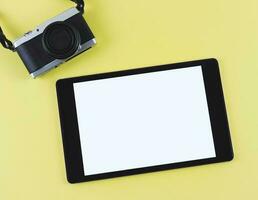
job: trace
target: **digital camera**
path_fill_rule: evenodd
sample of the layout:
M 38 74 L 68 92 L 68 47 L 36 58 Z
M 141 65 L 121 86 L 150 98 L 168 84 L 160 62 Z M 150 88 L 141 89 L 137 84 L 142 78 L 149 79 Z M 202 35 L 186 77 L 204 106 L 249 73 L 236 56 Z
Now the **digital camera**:
M 34 78 L 51 69 L 56 67 L 72 58 L 77 55 L 87 50 L 96 44 L 95 38 L 92 32 L 84 19 L 82 15 L 84 5 L 83 1 L 76 1 L 77 3 L 80 2 L 76 8 L 69 9 L 57 16 L 36 27 L 33 31 L 30 31 L 24 34 L 23 36 L 12 43 L 8 40 L 6 38 L 3 33 L 0 36 L 4 37 L 6 43 L 1 42 L 5 47 L 17 52 L 20 57 L 25 65 L 30 74 Z

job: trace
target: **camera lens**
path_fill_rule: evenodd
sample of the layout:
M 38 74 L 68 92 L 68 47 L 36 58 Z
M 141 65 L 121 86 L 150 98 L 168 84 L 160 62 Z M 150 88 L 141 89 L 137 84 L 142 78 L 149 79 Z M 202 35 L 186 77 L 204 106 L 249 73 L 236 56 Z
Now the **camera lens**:
M 68 58 L 74 54 L 77 50 L 79 46 L 80 42 L 80 36 L 78 31 L 70 25 L 64 22 L 56 22 L 51 24 L 44 30 L 42 40 L 43 46 L 46 51 L 55 58 L 58 59 L 63 59 Z

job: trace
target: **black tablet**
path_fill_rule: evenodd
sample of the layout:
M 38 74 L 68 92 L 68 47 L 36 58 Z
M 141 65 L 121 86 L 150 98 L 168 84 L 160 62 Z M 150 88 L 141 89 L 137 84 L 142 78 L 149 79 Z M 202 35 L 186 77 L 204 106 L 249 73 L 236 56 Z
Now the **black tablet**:
M 157 171 L 233 160 L 233 153 L 218 64 L 215 59 L 203 60 L 128 70 L 57 80 L 57 91 L 64 151 L 68 182 L 73 183 Z

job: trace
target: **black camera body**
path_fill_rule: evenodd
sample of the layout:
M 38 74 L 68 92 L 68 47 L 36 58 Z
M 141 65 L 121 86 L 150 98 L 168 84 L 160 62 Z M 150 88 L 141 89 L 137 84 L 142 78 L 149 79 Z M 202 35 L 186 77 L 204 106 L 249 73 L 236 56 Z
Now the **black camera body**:
M 96 42 L 95 38 L 89 27 L 83 17 L 81 12 L 76 8 L 72 8 L 49 20 L 35 28 L 34 30 L 27 33 L 22 37 L 13 42 L 13 46 L 22 60 L 30 74 L 34 78 L 51 69 L 56 67 L 61 64 L 67 61 L 73 57 L 87 50 L 97 43 Z

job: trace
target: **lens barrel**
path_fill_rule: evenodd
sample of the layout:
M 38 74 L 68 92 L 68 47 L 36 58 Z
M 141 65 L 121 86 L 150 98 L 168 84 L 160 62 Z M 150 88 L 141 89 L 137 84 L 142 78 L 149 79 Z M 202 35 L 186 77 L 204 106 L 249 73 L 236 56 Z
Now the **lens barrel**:
M 44 30 L 42 40 L 43 48 L 51 55 L 55 58 L 58 59 L 65 59 L 70 57 L 77 51 L 80 44 L 80 35 L 78 31 L 75 28 L 68 24 L 64 22 L 56 22 L 51 24 Z

